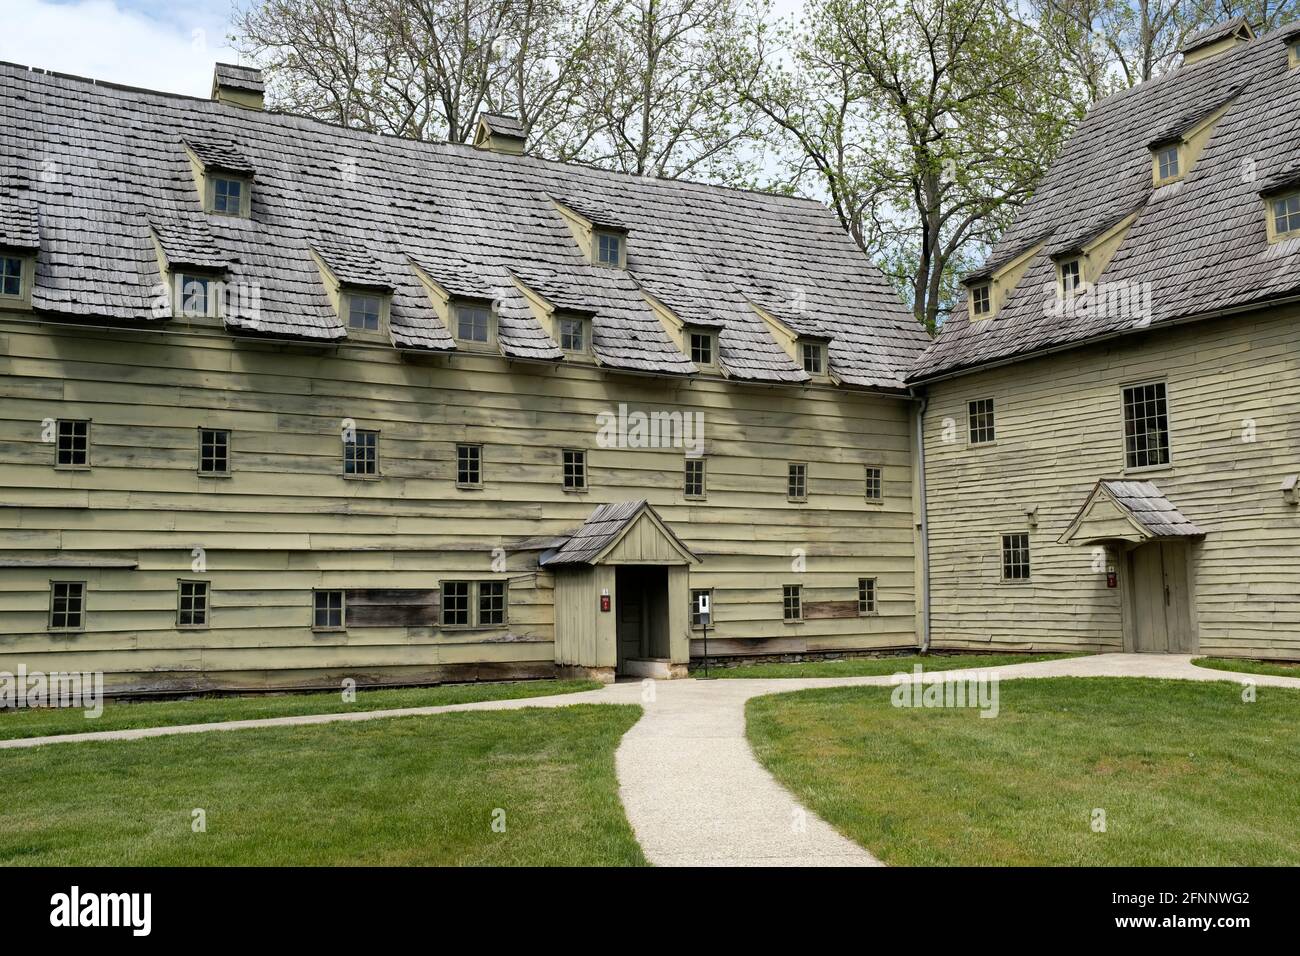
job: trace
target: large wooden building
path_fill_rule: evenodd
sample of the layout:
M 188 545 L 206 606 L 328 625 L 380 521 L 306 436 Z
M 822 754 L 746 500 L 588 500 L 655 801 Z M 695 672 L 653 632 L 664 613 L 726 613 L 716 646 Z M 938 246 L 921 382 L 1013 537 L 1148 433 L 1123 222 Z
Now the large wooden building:
M 1300 136 L 1300 25 L 1258 38 L 1239 20 L 1194 37 L 1172 73 L 1104 101 L 1087 116 L 984 268 L 966 279 L 969 299 L 913 368 L 908 380 L 927 400 L 924 416 L 931 637 L 934 647 L 1191 652 L 1300 659 Z
M 485 115 L 475 146 L 432 144 L 367 134 L 264 110 L 256 71 L 218 66 L 211 101 L 174 97 L 4 64 L 0 77 L 0 671 L 100 671 L 117 691 L 303 686 L 552 675 L 680 674 L 703 634 L 697 611 L 709 597 L 711 655 L 855 651 L 915 645 L 917 579 L 911 400 L 902 378 L 928 340 L 824 207 L 802 200 L 602 172 L 529 158 L 517 123 Z

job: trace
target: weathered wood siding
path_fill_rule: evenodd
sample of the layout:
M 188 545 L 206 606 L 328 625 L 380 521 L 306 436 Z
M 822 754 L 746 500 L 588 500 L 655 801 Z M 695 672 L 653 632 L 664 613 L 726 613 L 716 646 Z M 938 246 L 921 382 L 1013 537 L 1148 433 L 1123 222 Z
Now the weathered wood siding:
M 1279 489 L 1284 476 L 1300 472 L 1300 318 L 1294 307 L 1167 329 L 931 384 L 925 422 L 934 646 L 1122 650 L 1120 588 L 1108 589 L 1090 548 L 1056 544 L 1098 479 L 1125 476 L 1122 387 L 1159 378 L 1167 383 L 1171 436 L 1171 465 L 1130 473 L 1155 483 L 1208 537 L 1191 547 L 1194 602 L 1201 653 L 1300 658 L 1300 508 L 1285 503 Z M 1000 534 L 1026 531 L 1030 533 L 1032 578 L 1025 583 L 1000 581 Z M 996 444 L 968 445 L 966 401 L 992 397 L 996 403 Z M 1037 506 L 1037 526 L 1032 528 L 1024 512 Z
M 0 666 L 155 673 L 159 682 L 202 683 L 201 674 L 247 672 L 249 682 L 279 684 L 327 670 L 390 669 L 394 680 L 451 674 L 450 665 L 550 666 L 556 660 L 551 574 L 537 572 L 537 551 L 514 550 L 523 539 L 574 529 L 601 502 L 646 497 L 703 562 L 690 570 L 690 586 L 715 588 L 716 627 L 741 653 L 776 642 L 819 650 L 899 646 L 915 643 L 909 402 L 837 389 L 749 387 L 714 378 L 689 383 L 608 374 L 592 367 L 544 367 L 492 357 L 404 358 L 388 347 L 355 344 L 312 352 L 303 347 L 241 342 L 201 322 L 179 323 L 168 333 L 67 328 L 15 315 L 0 319 L 0 553 L 40 560 L 60 553 L 137 559 L 139 570 L 0 569 Z M 508 579 L 510 625 L 485 631 L 447 630 L 425 623 L 350 627 L 344 635 L 310 630 L 312 588 L 435 590 L 443 578 Z M 683 497 L 683 450 L 597 448 L 597 415 L 621 402 L 633 409 L 703 412 L 708 446 L 707 501 Z M 850 600 L 860 575 L 878 578 L 880 613 L 870 618 L 830 618 L 782 624 L 781 585 L 803 582 L 807 600 Z M 177 631 L 176 579 L 189 577 L 195 547 L 204 548 L 213 604 L 209 629 Z M 43 419 L 91 419 L 92 468 L 78 472 L 54 469 L 54 447 L 40 439 Z M 49 580 L 89 582 L 89 627 L 77 636 L 46 632 Z M 380 479 L 343 479 L 340 432 L 344 418 L 380 433 Z M 233 474 L 228 479 L 197 476 L 197 429 L 231 429 Z M 456 442 L 482 443 L 486 487 L 460 491 L 454 484 Z M 574 495 L 561 490 L 560 448 L 587 448 L 590 491 Z M 786 462 L 809 462 L 809 502 L 786 502 Z M 884 503 L 865 502 L 863 465 L 884 466 Z M 509 551 L 506 569 L 492 570 L 495 548 Z

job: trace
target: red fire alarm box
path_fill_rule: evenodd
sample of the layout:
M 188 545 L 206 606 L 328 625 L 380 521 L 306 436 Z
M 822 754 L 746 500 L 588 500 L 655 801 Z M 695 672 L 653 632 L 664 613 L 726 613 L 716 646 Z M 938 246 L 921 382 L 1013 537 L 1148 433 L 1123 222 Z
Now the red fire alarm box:
M 608 592 L 600 594 L 600 612 L 610 612 L 611 608 L 611 597 Z
M 1106 572 L 1106 579 L 1107 587 L 1112 589 L 1117 587 L 1117 569 L 1113 566 L 1108 566 Z

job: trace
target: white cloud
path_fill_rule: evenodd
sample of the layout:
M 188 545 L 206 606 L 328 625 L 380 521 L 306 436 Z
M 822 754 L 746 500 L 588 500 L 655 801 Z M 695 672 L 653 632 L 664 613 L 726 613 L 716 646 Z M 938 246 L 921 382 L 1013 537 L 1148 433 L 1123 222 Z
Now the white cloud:
M 220 4 L 203 2 L 184 4 L 162 2 L 155 8 L 136 0 L 136 9 L 114 0 L 74 0 L 58 4 L 49 0 L 5 0 L 5 29 L 0 35 L 0 60 L 103 80 L 170 92 L 206 97 L 210 93 L 213 63 L 217 61 L 237 62 L 236 53 L 227 46 L 225 12 L 229 10 L 228 1 Z

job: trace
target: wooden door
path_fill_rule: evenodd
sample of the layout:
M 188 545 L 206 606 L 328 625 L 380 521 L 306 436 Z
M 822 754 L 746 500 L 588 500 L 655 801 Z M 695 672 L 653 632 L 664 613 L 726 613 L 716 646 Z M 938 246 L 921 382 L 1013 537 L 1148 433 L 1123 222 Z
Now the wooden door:
M 1179 541 L 1147 544 L 1133 551 L 1130 558 L 1132 627 L 1135 651 L 1147 653 L 1194 653 L 1198 647 L 1191 607 L 1191 592 L 1188 573 L 1187 543 Z
M 618 640 L 618 670 L 623 670 L 626 659 L 642 657 L 642 646 L 645 624 L 644 591 L 639 582 L 630 575 L 619 573 L 616 593 L 618 620 L 617 630 Z

